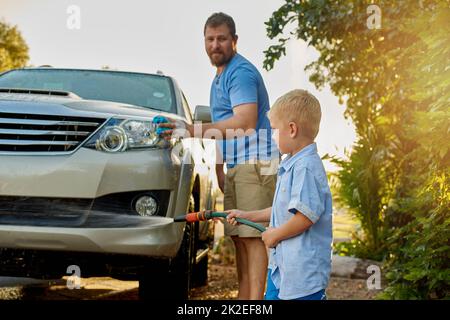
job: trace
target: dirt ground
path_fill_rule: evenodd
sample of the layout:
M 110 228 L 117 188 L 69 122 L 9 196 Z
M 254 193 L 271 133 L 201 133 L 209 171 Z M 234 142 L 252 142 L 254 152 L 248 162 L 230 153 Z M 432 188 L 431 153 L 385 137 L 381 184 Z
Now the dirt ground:
M 66 285 L 66 278 L 51 282 L 47 285 L 35 285 L 23 287 L 5 288 L 0 288 L 0 299 L 11 300 L 138 300 L 138 281 L 121 281 L 109 278 L 85 278 L 81 279 L 81 288 L 77 289 L 69 290 Z M 212 262 L 209 269 L 208 282 L 207 286 L 192 289 L 190 299 L 195 300 L 229 300 L 236 299 L 238 291 L 237 278 L 234 265 L 226 264 L 219 264 Z M 328 299 L 333 300 L 362 300 L 373 299 L 377 292 L 372 290 L 367 290 L 365 280 L 357 279 L 351 279 L 332 277 L 327 292 Z
M 191 293 L 191 299 L 196 300 L 211 300 L 236 299 L 238 292 L 237 278 L 234 265 L 226 265 L 212 264 L 210 267 L 209 280 L 208 286 L 193 289 Z M 366 284 L 366 280 L 360 279 L 351 279 L 335 277 L 331 277 L 327 292 L 327 296 L 329 300 L 372 300 L 379 291 L 373 290 L 368 290 Z
M 234 265 L 224 265 L 211 263 L 209 268 L 208 285 L 202 287 L 191 289 L 190 300 L 230 300 L 237 299 L 238 289 L 237 277 Z M 352 279 L 336 277 L 331 277 L 327 292 L 327 296 L 329 300 L 369 300 L 374 299 L 378 291 L 374 290 L 368 290 L 366 284 L 366 280 L 362 279 Z M 104 295 L 101 299 L 138 299 L 137 289 L 132 289 L 121 293 L 114 294 L 114 292 Z

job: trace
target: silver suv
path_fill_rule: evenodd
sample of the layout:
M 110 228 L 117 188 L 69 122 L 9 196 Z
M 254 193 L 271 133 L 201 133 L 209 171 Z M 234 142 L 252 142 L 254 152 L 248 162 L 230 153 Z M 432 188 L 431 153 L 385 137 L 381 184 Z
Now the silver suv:
M 173 78 L 163 75 L 113 71 L 45 68 L 27 68 L 8 71 L 0 75 L 0 276 L 23 276 L 39 278 L 52 278 L 66 275 L 69 266 L 78 266 L 82 277 L 106 275 L 121 279 L 139 279 L 139 293 L 142 298 L 187 298 L 190 286 L 205 284 L 207 278 L 208 224 L 173 223 L 171 218 L 192 210 L 213 209 L 215 202 L 213 183 L 215 167 L 205 162 L 205 142 L 195 138 L 165 140 L 160 138 L 152 121 L 156 115 L 193 122 L 188 104 L 182 92 Z M 197 120 L 210 121 L 208 107 L 198 106 L 196 110 Z

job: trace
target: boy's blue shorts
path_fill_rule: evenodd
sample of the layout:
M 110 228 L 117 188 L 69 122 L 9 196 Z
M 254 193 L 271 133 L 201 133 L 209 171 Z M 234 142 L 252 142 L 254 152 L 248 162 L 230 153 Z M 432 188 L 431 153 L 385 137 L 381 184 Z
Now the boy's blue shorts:
M 264 298 L 266 300 L 280 300 L 278 296 L 279 294 L 279 289 L 276 288 L 271 278 L 270 273 L 271 275 L 271 271 L 270 268 L 268 272 L 267 283 L 267 287 L 266 292 Z M 323 289 L 319 291 L 310 295 L 294 299 L 292 300 L 327 300 L 325 292 L 325 290 Z

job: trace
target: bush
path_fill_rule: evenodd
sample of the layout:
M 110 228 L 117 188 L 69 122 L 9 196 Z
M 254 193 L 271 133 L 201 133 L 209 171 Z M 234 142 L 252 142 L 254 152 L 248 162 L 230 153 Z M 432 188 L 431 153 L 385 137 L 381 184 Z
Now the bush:
M 390 253 L 387 259 L 385 267 L 388 271 L 385 276 L 389 283 L 387 287 L 380 297 L 386 299 L 450 299 L 450 248 L 449 244 L 450 234 L 450 201 L 449 174 L 443 173 L 431 181 L 418 195 L 416 205 L 424 209 L 424 214 L 403 227 L 396 230 L 388 240 L 388 245 Z M 433 208 L 428 211 L 427 207 Z

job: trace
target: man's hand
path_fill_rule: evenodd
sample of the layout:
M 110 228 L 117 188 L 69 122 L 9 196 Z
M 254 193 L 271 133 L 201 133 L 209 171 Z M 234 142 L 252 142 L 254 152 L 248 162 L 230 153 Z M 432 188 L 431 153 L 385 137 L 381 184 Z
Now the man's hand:
M 177 136 L 178 135 L 184 137 L 193 137 L 193 125 L 191 125 L 182 120 L 177 120 L 170 118 L 166 117 L 169 122 L 165 123 L 159 123 L 158 126 L 160 128 L 167 128 L 170 130 L 164 130 L 161 134 L 161 135 L 164 139 L 169 140 L 171 139 L 173 134 L 174 134 L 174 130 L 180 130 L 185 132 L 178 132 Z
M 265 232 L 262 233 L 262 240 L 268 248 L 273 248 L 277 246 L 280 241 L 277 234 L 276 228 L 270 227 L 268 227 Z

